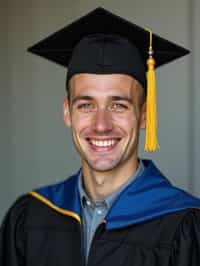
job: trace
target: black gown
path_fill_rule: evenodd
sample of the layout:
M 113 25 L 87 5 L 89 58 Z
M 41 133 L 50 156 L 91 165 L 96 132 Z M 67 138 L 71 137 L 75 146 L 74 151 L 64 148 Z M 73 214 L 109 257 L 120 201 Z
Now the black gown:
M 142 161 L 145 165 L 144 173 L 128 185 L 121 193 L 113 204 L 104 220 L 98 227 L 95 233 L 90 249 L 87 266 L 109 266 L 113 265 L 122 266 L 200 266 L 200 200 L 180 189 L 173 186 L 161 173 L 151 161 Z M 63 182 L 38 189 L 31 193 L 19 198 L 6 215 L 0 230 L 0 266 L 84 266 L 85 262 L 82 242 L 81 209 L 78 187 L 79 172 Z
M 187 209 L 164 215 L 132 226 L 121 229 L 107 230 L 102 223 L 97 230 L 91 248 L 88 261 L 88 265 L 93 266 L 106 266 L 110 265 L 129 266 L 200 266 L 200 211 L 197 209 Z M 8 212 L 3 222 L 0 233 L 0 266 L 79 266 L 84 265 L 81 243 L 81 227 L 79 222 L 72 217 L 63 215 L 50 208 L 30 195 L 26 195 L 18 199 L 18 200 Z

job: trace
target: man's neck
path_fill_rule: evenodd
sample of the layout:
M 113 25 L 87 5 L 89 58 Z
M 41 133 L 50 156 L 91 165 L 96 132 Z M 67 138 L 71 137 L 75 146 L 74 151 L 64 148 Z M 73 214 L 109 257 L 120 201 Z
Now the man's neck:
M 95 171 L 87 166 L 89 165 L 83 165 L 83 182 L 84 188 L 86 192 L 93 202 L 94 201 L 103 199 L 106 197 L 116 191 L 122 186 L 126 183 L 129 178 L 134 175 L 137 169 L 138 165 L 138 161 L 137 159 L 133 162 L 132 160 L 130 163 L 126 163 L 126 167 L 122 166 L 111 171 L 102 172 L 96 171 Z

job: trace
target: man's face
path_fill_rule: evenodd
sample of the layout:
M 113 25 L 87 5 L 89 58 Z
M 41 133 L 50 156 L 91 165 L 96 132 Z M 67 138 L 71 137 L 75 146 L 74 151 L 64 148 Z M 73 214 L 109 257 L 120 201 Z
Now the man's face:
M 67 126 L 71 128 L 74 143 L 81 157 L 83 167 L 85 166 L 94 171 L 101 172 L 116 170 L 120 167 L 130 165 L 137 160 L 137 150 L 139 133 L 139 129 L 145 127 L 145 105 L 142 100 L 143 94 L 142 89 L 138 83 L 130 76 L 123 74 L 108 74 L 104 75 L 94 74 L 75 74 L 70 81 L 70 101 L 65 97 L 64 104 L 64 119 Z

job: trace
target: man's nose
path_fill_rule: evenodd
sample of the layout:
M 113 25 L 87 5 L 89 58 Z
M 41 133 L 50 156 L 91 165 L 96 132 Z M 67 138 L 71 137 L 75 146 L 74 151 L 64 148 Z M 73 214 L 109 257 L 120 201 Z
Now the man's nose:
M 112 130 L 112 122 L 111 113 L 110 115 L 109 111 L 102 109 L 104 110 L 97 110 L 94 117 L 93 126 L 95 131 L 100 133 L 104 133 L 108 131 Z

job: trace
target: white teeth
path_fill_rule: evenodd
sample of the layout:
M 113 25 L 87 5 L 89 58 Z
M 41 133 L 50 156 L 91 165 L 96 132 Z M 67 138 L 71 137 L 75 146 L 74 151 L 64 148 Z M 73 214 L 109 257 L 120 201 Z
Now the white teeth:
M 115 141 L 116 140 L 92 140 L 89 142 L 93 143 L 91 144 L 99 147 L 109 147 L 114 145 Z

